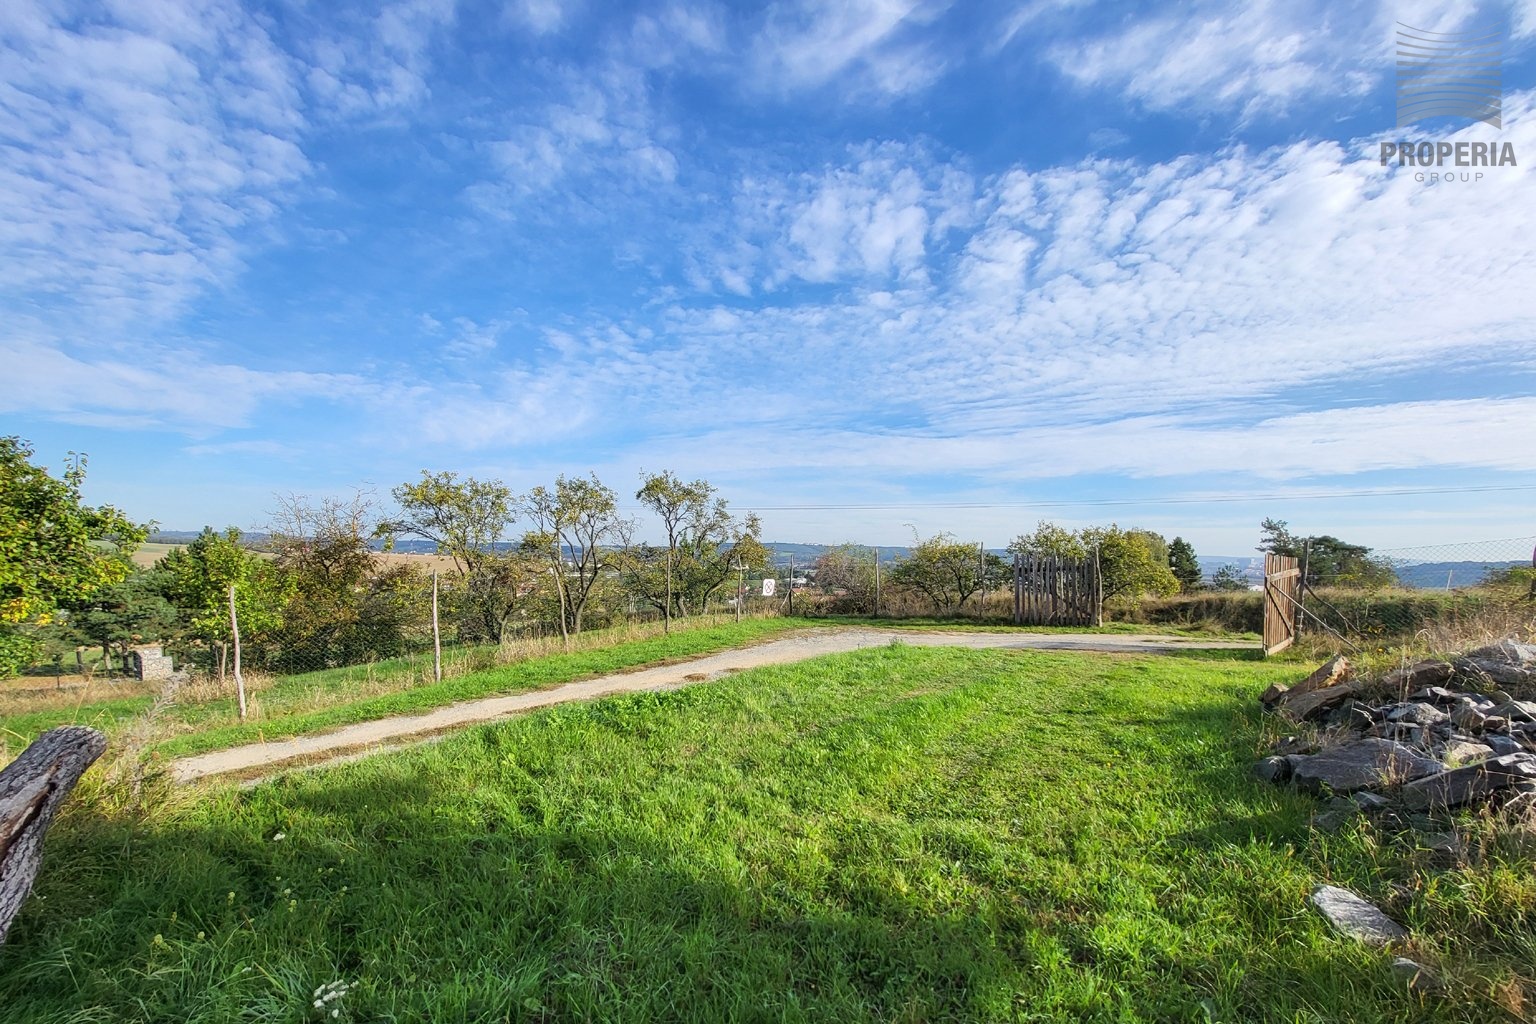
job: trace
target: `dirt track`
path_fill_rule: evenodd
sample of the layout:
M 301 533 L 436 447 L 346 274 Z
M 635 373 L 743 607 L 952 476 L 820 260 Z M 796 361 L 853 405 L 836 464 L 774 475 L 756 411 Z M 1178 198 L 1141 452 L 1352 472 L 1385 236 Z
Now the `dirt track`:
M 1152 635 L 975 633 L 861 629 L 834 632 L 819 631 L 674 664 L 565 684 L 555 688 L 465 702 L 416 715 L 394 717 L 349 725 L 327 733 L 237 747 L 179 759 L 171 765 L 176 780 L 185 783 L 215 775 L 236 774 L 246 778 L 269 773 L 290 762 L 311 765 L 349 759 L 475 724 L 493 721 L 544 706 L 623 692 L 672 689 L 749 668 L 787 663 L 899 641 L 914 646 L 949 646 L 976 649 L 1024 649 L 1157 654 L 1198 648 L 1257 649 L 1255 643 L 1185 639 Z

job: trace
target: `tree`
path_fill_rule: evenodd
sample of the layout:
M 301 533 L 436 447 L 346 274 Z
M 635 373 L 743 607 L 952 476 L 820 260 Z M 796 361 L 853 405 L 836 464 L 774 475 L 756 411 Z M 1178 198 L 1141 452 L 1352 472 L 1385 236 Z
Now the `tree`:
M 1331 586 L 1357 588 L 1375 588 L 1392 585 L 1397 582 L 1396 572 L 1388 560 L 1372 557 L 1369 547 L 1348 543 L 1329 535 L 1303 537 L 1292 534 L 1286 521 L 1267 518 L 1261 523 L 1260 551 L 1300 558 L 1305 562 L 1305 584 L 1309 586 Z
M 814 578 L 817 585 L 824 593 L 836 595 L 835 609 L 844 612 L 871 614 L 875 612 L 875 595 L 876 573 L 874 560 L 875 552 L 870 548 L 851 543 L 824 549 L 813 565 Z
M 1095 527 L 1081 531 L 1080 536 L 1086 546 L 1097 553 L 1105 600 L 1116 598 L 1134 600 L 1149 595 L 1167 595 L 1177 591 L 1179 583 L 1168 566 L 1166 553 L 1160 561 L 1156 553 L 1162 538 L 1149 530 L 1122 530 L 1116 523 L 1106 527 Z
M 1168 564 L 1182 592 L 1194 592 L 1203 588 L 1203 577 L 1194 548 L 1181 537 L 1176 537 L 1168 548 Z
M 665 632 L 669 632 L 674 600 L 674 570 L 677 554 L 679 533 L 685 520 L 698 515 L 701 508 L 708 502 L 712 489 L 703 479 L 684 484 L 670 470 L 642 478 L 642 485 L 635 497 L 661 519 L 667 541 L 667 547 L 664 557 L 664 597 L 662 604 Z
M 159 641 L 174 635 L 177 627 L 177 610 L 168 598 L 172 582 L 171 575 L 162 569 L 135 571 L 121 581 L 102 588 L 85 600 L 70 603 L 67 634 L 75 643 L 101 647 L 110 672 L 112 651 L 125 660 L 132 645 Z
M 126 557 L 148 536 L 149 526 L 132 522 L 123 512 L 109 505 L 91 506 L 84 503 L 81 494 L 86 464 L 85 456 L 78 454 L 60 481 L 43 468 L 32 464 L 33 449 L 18 437 L 0 437 L 0 674 L 12 674 L 30 660 L 33 644 L 26 628 L 46 622 L 59 605 L 87 600 L 100 589 L 126 579 L 131 567 Z
M 229 588 L 235 587 L 235 605 L 243 640 L 258 642 L 282 622 L 282 611 L 290 594 L 274 562 L 247 549 L 240 543 L 241 532 L 232 526 L 221 534 L 206 526 L 197 538 L 184 547 L 171 551 L 156 565 L 170 574 L 169 593 L 181 616 L 183 634 L 190 644 L 187 654 L 204 654 L 209 665 L 216 664 L 220 681 L 224 681 L 232 632 L 229 614 Z
M 426 589 L 418 573 L 409 566 L 386 566 L 371 548 L 371 538 L 378 533 L 376 508 L 369 495 L 358 493 L 349 498 L 310 499 L 299 495 L 279 496 L 279 508 L 270 527 L 268 545 L 291 599 L 284 606 L 281 627 L 274 632 L 279 666 L 290 670 L 353 664 L 372 658 L 397 657 L 408 650 L 407 629 L 421 623 L 425 608 L 419 599 Z
M 670 472 L 647 477 L 637 497 L 660 516 L 669 542 L 665 550 L 644 544 L 626 550 L 623 561 L 625 578 L 630 590 L 662 611 L 668 629 L 673 614 L 687 615 L 704 611 L 711 596 L 727 581 L 735 577 L 738 566 L 749 571 L 767 566 L 770 554 L 760 541 L 761 521 L 753 512 L 739 518 L 732 514 L 728 504 L 707 481 L 680 482 Z
M 420 481 L 396 486 L 391 493 L 403 512 L 398 520 L 381 525 L 376 533 L 392 540 L 397 535 L 415 536 L 434 542 L 438 553 L 451 557 L 460 583 L 453 589 L 454 613 L 460 620 L 460 638 L 500 643 L 507 622 L 517 609 L 526 581 L 526 559 L 498 549 L 506 530 L 514 521 L 518 498 L 500 481 L 481 481 L 469 476 L 461 480 L 454 472 L 432 474 L 424 470 Z
M 633 524 L 618 515 L 616 494 L 593 475 L 588 478 L 558 476 L 553 490 L 540 486 L 533 488 L 521 505 L 535 529 L 524 535 L 524 549 L 543 553 L 549 558 L 559 609 L 559 620 L 563 638 L 581 632 L 583 615 L 599 577 L 611 567 L 610 547 L 627 544 Z
M 727 502 L 718 498 L 705 514 L 688 522 L 680 539 L 681 577 L 675 593 L 680 613 L 687 614 L 704 612 L 711 597 L 727 580 L 735 578 L 738 564 L 744 571 L 760 570 L 768 566 L 771 554 L 761 541 L 761 519 L 753 512 L 739 519 L 729 514 Z
M 1249 582 L 1238 566 L 1232 563 L 1227 563 L 1219 568 L 1212 580 L 1211 587 L 1217 591 L 1224 592 L 1245 591 L 1249 589 Z
M 1049 521 L 1040 520 L 1033 534 L 1021 534 L 1006 548 L 1011 554 L 1078 559 L 1086 558 L 1089 552 L 1080 535 Z
M 400 519 L 381 528 L 380 534 L 391 537 L 395 534 L 413 535 L 434 542 L 439 553 L 450 555 L 460 575 L 470 575 L 481 561 L 494 553 L 504 533 L 513 521 L 517 499 L 501 481 L 481 481 L 469 476 L 461 481 L 454 472 L 442 472 L 435 475 L 423 470 L 421 480 L 414 484 L 403 484 L 393 489 L 392 495 L 403 511 Z
M 938 615 L 947 615 L 959 610 L 968 598 L 996 579 L 1000 579 L 1004 570 L 1002 559 L 996 555 L 983 555 L 979 543 L 958 542 L 952 535 L 941 533 L 916 545 L 911 551 L 909 557 L 897 563 L 888 574 L 892 585 L 922 594 L 932 602 Z

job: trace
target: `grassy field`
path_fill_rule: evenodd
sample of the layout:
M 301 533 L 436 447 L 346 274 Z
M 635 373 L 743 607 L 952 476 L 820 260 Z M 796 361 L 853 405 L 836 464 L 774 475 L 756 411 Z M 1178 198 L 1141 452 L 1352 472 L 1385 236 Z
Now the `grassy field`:
M 741 674 L 684 690 L 561 706 L 415 750 L 286 778 L 245 792 L 225 788 L 136 814 L 105 812 L 116 799 L 93 776 L 51 836 L 42 879 L 0 956 L 0 1001 L 7 1021 L 993 1021 L 1471 1021 L 1519 1019 L 1536 995 L 1536 876 L 1529 847 L 1486 845 L 1465 863 L 1434 866 L 1414 846 L 1359 826 L 1325 837 L 1307 828 L 1314 801 L 1248 778 L 1259 727 L 1253 695 L 1295 667 L 1217 656 L 1136 657 L 892 647 Z M 1421 1001 L 1394 982 L 1387 956 L 1334 937 L 1304 904 L 1311 885 L 1326 879 L 1377 900 L 1414 931 L 1411 954 L 1440 968 L 1447 993 Z M 317 1011 L 313 992 L 336 981 L 349 988 Z
M 240 724 L 233 685 L 199 684 L 179 689 L 174 702 L 160 707 L 146 731 L 164 755 L 173 756 L 244 743 L 316 732 L 357 721 L 419 711 L 478 697 L 540 689 L 580 679 L 725 650 L 772 638 L 811 625 L 808 621 L 785 618 L 747 619 L 739 623 L 715 616 L 662 635 L 660 624 L 591 631 L 575 639 L 571 653 L 561 653 L 558 639 L 454 652 L 456 675 L 445 672 L 443 683 L 432 682 L 430 654 L 285 677 L 250 677 L 250 720 Z M 157 686 L 128 681 L 100 681 L 83 690 L 56 690 L 35 680 L 27 690 L 0 690 L 0 750 L 13 756 L 40 733 L 61 724 L 87 724 L 113 735 L 144 726 L 143 715 L 155 701 Z

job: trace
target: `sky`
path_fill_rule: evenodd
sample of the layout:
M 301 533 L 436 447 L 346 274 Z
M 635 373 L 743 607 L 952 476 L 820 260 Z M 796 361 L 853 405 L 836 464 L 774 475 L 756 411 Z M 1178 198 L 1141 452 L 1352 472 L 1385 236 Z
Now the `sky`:
M 89 452 L 88 496 L 170 529 L 264 525 L 281 494 L 379 496 L 428 469 L 502 479 L 516 491 L 593 471 L 630 505 L 643 471 L 707 478 L 738 510 L 760 509 L 771 541 L 898 543 L 944 531 L 999 547 L 1043 518 L 1075 526 L 1113 521 L 1185 536 L 1203 553 L 1251 552 L 1264 516 L 1385 549 L 1536 536 L 1536 3 L 1133 3 L 1086 0 L 709 3 L 231 0 L 6 0 L 0 22 L 0 433 L 24 436 L 55 471 L 69 451 Z M 1445 118 L 1396 128 L 1395 33 L 1399 22 L 1434 32 L 1504 32 L 1502 126 Z M 1382 141 L 1508 142 L 1519 163 L 1446 183 L 1378 159 Z

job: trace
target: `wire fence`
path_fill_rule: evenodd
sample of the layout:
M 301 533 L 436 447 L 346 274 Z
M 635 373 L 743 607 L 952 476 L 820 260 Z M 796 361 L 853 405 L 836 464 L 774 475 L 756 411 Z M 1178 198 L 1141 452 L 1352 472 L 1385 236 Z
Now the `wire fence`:
M 1449 645 L 1458 637 L 1491 639 L 1507 635 L 1528 633 L 1536 624 L 1536 535 L 1492 540 L 1376 550 L 1356 565 L 1303 565 L 1303 583 L 1298 625 L 1300 633 L 1333 639 L 1339 647 L 1360 650 L 1391 643 L 1416 634 L 1440 637 Z

